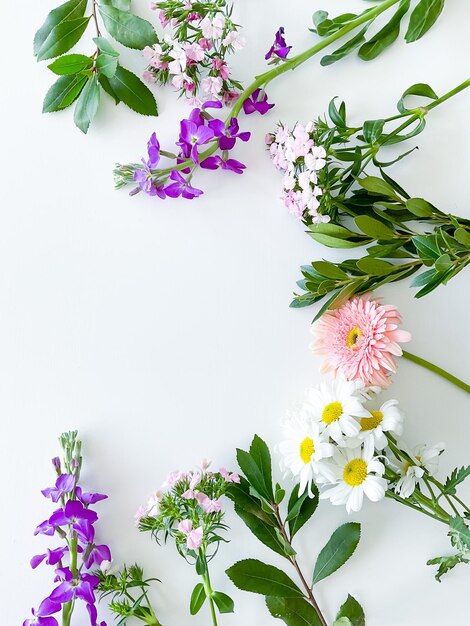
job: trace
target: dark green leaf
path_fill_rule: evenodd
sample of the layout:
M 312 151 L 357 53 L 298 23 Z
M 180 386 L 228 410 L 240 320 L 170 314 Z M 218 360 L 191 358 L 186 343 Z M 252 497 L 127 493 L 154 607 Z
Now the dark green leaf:
M 51 87 L 46 94 L 43 105 L 43 113 L 59 111 L 71 105 L 79 96 L 87 81 L 87 77 L 82 75 L 66 75 L 60 77 Z
M 340 280 L 348 279 L 348 275 L 342 270 L 332 263 L 327 261 L 318 261 L 311 264 L 317 272 L 322 276 L 328 278 Z
M 328 113 L 331 120 L 336 126 L 340 128 L 344 128 L 346 124 L 346 110 L 344 101 L 341 104 L 338 110 L 335 103 L 336 98 L 333 98 L 329 104 Z
M 158 116 L 158 111 L 155 99 L 152 93 L 136 75 L 119 65 L 114 76 L 108 79 L 108 83 L 116 98 L 125 103 L 128 107 L 137 112 L 144 115 Z
M 420 0 L 420 1 L 412 12 L 408 29 L 405 38 L 407 43 L 413 42 L 421 38 L 435 23 L 444 9 L 445 0 Z
M 419 198 L 411 198 L 406 201 L 406 208 L 412 213 L 418 217 L 430 217 L 433 213 L 433 207 L 430 203 L 423 199 Z
M 382 222 L 367 215 L 359 215 L 354 220 L 358 229 L 368 236 L 378 240 L 391 240 L 396 236 L 393 230 Z
M 353 554 L 359 542 L 361 532 L 359 523 L 351 522 L 343 525 L 336 529 L 325 546 L 321 551 L 317 559 L 314 570 L 313 579 L 313 584 L 317 583 L 333 573 L 343 565 Z
M 275 504 L 280 505 L 283 501 L 285 497 L 286 493 L 284 489 L 277 483 L 276 482 L 274 497 L 275 495 Z
M 196 615 L 199 611 L 203 605 L 206 598 L 206 594 L 203 583 L 198 583 L 194 588 L 191 596 L 190 605 L 190 615 Z
M 49 59 L 63 54 L 72 48 L 80 39 L 87 27 L 90 17 L 84 17 L 71 20 L 62 21 L 53 28 L 50 33 L 37 52 L 37 57 L 38 61 Z
M 283 598 L 268 596 L 266 599 L 266 604 L 270 614 L 274 617 L 282 620 L 288 626 L 321 626 L 320 620 L 312 605 L 302 598 Z
M 273 526 L 277 525 L 276 519 L 272 512 L 266 512 L 261 508 L 261 504 L 259 499 L 253 496 L 250 492 L 250 484 L 244 477 L 240 477 L 241 479 L 239 484 L 235 483 L 231 484 L 226 494 L 240 508 L 255 516 L 267 524 Z
M 152 25 L 147 21 L 130 13 L 117 9 L 112 6 L 105 6 L 101 5 L 99 9 L 107 30 L 111 36 L 124 46 L 135 49 L 142 49 L 146 46 L 151 46 L 157 42 L 158 38 Z
M 57 59 L 47 67 L 57 75 L 66 75 L 77 74 L 92 67 L 93 63 L 91 58 L 81 54 L 72 54 L 68 55 L 65 55 Z
M 315 321 L 321 317 L 326 310 L 331 310 L 335 309 L 339 307 L 354 294 L 356 293 L 360 286 L 362 281 L 352 280 L 350 284 L 347 285 L 335 293 L 331 298 L 327 300 L 317 313 L 313 321 Z
M 34 39 L 34 54 L 37 55 L 39 50 L 48 37 L 54 27 L 65 21 L 83 17 L 84 15 L 88 0 L 69 0 L 69 1 L 52 10 L 48 15 L 44 23 L 36 33 Z
M 120 103 L 121 101 L 120 99 L 114 91 L 111 86 L 109 80 L 102 74 L 98 76 L 99 83 L 107 94 L 111 96 L 114 100 L 116 105 Z
M 410 0 L 402 0 L 396 12 L 388 23 L 368 41 L 362 45 L 358 53 L 359 57 L 365 60 L 372 60 L 378 56 L 399 37 L 401 20 L 408 11 L 410 6 Z
M 374 144 L 380 137 L 382 133 L 385 121 L 382 118 L 377 120 L 369 120 L 364 122 L 363 127 L 363 135 L 366 142 L 370 144 Z
M 449 525 L 450 528 L 449 533 L 452 545 L 462 552 L 470 552 L 470 529 L 462 517 L 456 516 L 449 519 Z
M 276 531 L 276 527 L 260 519 L 251 513 L 235 505 L 235 511 L 237 514 L 256 537 L 265 545 L 277 553 L 283 556 L 286 556 L 286 552 L 283 544 L 280 540 Z
M 411 95 L 423 97 L 434 100 L 438 98 L 437 94 L 434 91 L 428 84 L 422 83 L 417 83 L 408 88 L 403 94 L 399 101 L 397 105 L 398 110 L 402 113 L 404 113 L 408 110 L 404 103 L 406 97 Z
M 362 187 L 368 191 L 373 194 L 382 195 L 389 198 L 395 199 L 399 199 L 392 186 L 381 178 L 373 176 L 366 176 L 366 177 L 359 179 L 358 182 Z
M 421 273 L 413 278 L 411 285 L 411 287 L 420 287 L 425 285 L 429 283 L 433 279 L 435 275 L 435 269 L 431 269 Z
M 365 257 L 358 260 L 357 265 L 361 270 L 370 275 L 380 276 L 384 276 L 388 274 L 394 270 L 395 266 L 392 264 L 382 260 L 369 257 Z
M 458 564 L 462 563 L 466 564 L 470 562 L 470 559 L 466 558 L 460 554 L 455 554 L 455 555 L 439 557 L 431 559 L 427 561 L 427 565 L 439 565 L 438 570 L 435 576 L 436 580 L 440 582 L 443 575 L 444 575 L 454 568 Z
M 212 598 L 221 614 L 232 613 L 234 612 L 234 603 L 232 599 L 226 594 L 221 592 L 212 592 Z
M 238 562 L 225 571 L 236 587 L 244 591 L 248 591 L 261 594 L 267 596 L 272 596 L 286 598 L 302 598 L 303 594 L 295 584 L 284 572 L 273 566 L 264 563 L 255 559 L 247 559 Z
M 240 468 L 252 486 L 261 497 L 272 503 L 274 499 L 272 480 L 271 458 L 268 446 L 259 436 L 255 435 L 251 444 L 249 453 L 237 448 L 237 458 Z
M 76 125 L 83 133 L 87 133 L 90 125 L 95 116 L 99 106 L 100 96 L 100 87 L 96 76 L 92 76 L 87 82 L 77 102 L 74 115 L 74 121 Z
M 419 253 L 421 259 L 427 260 L 431 260 L 435 261 L 440 255 L 440 251 L 437 246 L 434 235 L 417 235 L 412 238 L 412 241 Z
M 323 57 L 319 63 L 323 66 L 327 66 L 332 64 L 345 57 L 358 47 L 365 42 L 365 34 L 369 26 L 368 24 L 357 33 L 357 34 L 343 45 L 332 53 Z
M 318 490 L 315 484 L 312 483 L 311 488 L 315 497 L 310 498 L 306 490 L 301 496 L 298 495 L 299 487 L 297 484 L 294 488 L 289 499 L 288 508 L 288 513 L 286 519 L 288 526 L 291 540 L 295 535 L 313 515 L 318 505 L 319 499 Z
M 466 479 L 470 474 L 470 465 L 468 466 L 454 469 L 451 474 L 447 479 L 445 483 L 443 492 L 447 495 L 456 495 L 456 487 Z
M 337 616 L 337 620 L 343 617 L 348 618 L 352 626 L 365 626 L 365 617 L 364 612 L 361 606 L 353 596 L 349 595 L 347 599 L 340 609 Z

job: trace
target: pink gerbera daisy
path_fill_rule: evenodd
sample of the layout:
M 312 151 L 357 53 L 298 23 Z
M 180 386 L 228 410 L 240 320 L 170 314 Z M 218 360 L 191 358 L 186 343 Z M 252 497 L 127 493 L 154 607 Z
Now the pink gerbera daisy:
M 328 311 L 313 325 L 312 329 L 317 338 L 312 345 L 313 352 L 326 356 L 322 371 L 340 372 L 349 381 L 360 379 L 366 386 L 378 386 L 385 389 L 390 383 L 390 373 L 397 371 L 394 356 L 402 356 L 402 350 L 398 343 L 410 341 L 411 335 L 406 331 L 397 328 L 402 319 L 395 305 L 383 305 L 366 293 L 348 301 L 336 310 Z

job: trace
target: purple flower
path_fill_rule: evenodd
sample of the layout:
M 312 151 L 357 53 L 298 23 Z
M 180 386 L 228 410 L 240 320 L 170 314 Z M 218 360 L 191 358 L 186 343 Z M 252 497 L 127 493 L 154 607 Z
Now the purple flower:
M 84 505 L 88 505 L 93 504 L 108 498 L 108 496 L 103 494 L 95 493 L 87 493 L 82 491 L 81 487 L 77 486 L 75 492 L 77 499 L 81 501 Z
M 266 53 L 265 58 L 266 60 L 270 59 L 274 55 L 280 58 L 285 59 L 288 55 L 292 47 L 293 46 L 287 46 L 284 36 L 285 31 L 284 27 L 280 27 L 276 33 L 274 42 L 269 51 Z
M 55 525 L 51 524 L 49 520 L 49 519 L 43 522 L 39 525 L 36 528 L 34 532 L 34 536 L 41 534 L 49 536 L 53 536 L 55 532 Z
M 177 198 L 181 195 L 187 199 L 192 199 L 199 196 L 203 194 L 203 191 L 195 188 L 191 186 L 187 180 L 183 177 L 179 171 L 173 170 L 170 175 L 171 180 L 176 181 L 168 185 L 165 189 L 166 195 L 173 198 Z
M 41 604 L 37 610 L 32 609 L 33 619 L 28 619 L 23 622 L 23 626 L 58 626 L 58 622 L 52 615 L 60 611 L 62 607 L 60 603 L 52 601 L 50 598 L 46 598 Z
M 148 163 L 148 167 L 155 168 L 158 164 L 160 160 L 160 145 L 155 132 L 151 136 L 149 140 L 147 145 L 148 149 L 148 154 L 149 158 Z
M 72 492 L 75 486 L 76 479 L 74 475 L 70 474 L 62 474 L 56 479 L 55 487 L 51 488 L 46 488 L 40 492 L 47 498 L 51 498 L 52 501 L 56 503 L 64 494 Z
M 100 565 L 104 561 L 111 561 L 111 553 L 109 547 L 103 544 L 101 545 L 93 545 L 93 546 L 87 558 L 86 557 L 85 565 L 87 569 L 91 568 L 93 564 Z
M 251 114 L 256 111 L 263 115 L 269 111 L 275 104 L 269 104 L 267 100 L 267 95 L 265 91 L 259 88 L 252 93 L 251 97 L 247 98 L 243 103 L 243 108 L 246 115 Z
M 219 100 L 215 100 L 211 101 L 206 101 L 206 102 L 202 104 L 202 109 L 211 108 L 215 108 L 219 109 L 223 107 L 223 105 L 221 101 Z
M 231 171 L 238 174 L 242 174 L 244 169 L 247 167 L 242 163 L 234 159 L 225 159 L 221 156 L 217 155 L 215 156 L 211 156 L 207 158 L 200 164 L 202 168 L 214 170 L 220 168 Z
M 98 624 L 97 619 L 97 610 L 95 605 L 93 604 L 87 604 L 86 609 L 87 607 L 88 614 L 89 612 L 91 626 L 106 626 L 106 622 L 103 621 Z
M 68 550 L 67 546 L 61 547 L 51 550 L 47 549 L 46 553 L 34 556 L 32 558 L 30 562 L 32 568 L 34 569 L 46 559 L 46 563 L 50 565 L 55 565 L 61 561 L 64 555 Z
M 143 168 L 134 171 L 134 181 L 138 183 L 139 187 L 140 188 L 136 188 L 136 192 L 140 189 L 150 196 L 154 196 L 156 195 L 162 199 L 166 197 L 162 186 L 156 185 L 153 179 L 153 175 L 150 169 L 150 162 L 147 162 L 142 158 Z
M 80 539 L 86 543 L 92 543 L 94 536 L 94 530 L 92 524 L 98 519 L 98 515 L 94 511 L 85 508 L 80 501 L 69 500 L 66 504 L 64 508 L 53 513 L 48 522 L 55 527 L 66 526 L 70 525 Z
M 203 125 L 199 125 L 190 119 L 181 120 L 181 128 L 178 145 L 183 147 L 187 146 L 189 151 L 189 155 L 193 162 L 197 164 L 198 162 L 198 147 L 207 143 L 214 137 L 214 131 L 211 129 Z
M 57 569 L 58 575 L 57 580 L 63 580 L 52 592 L 50 596 L 51 600 L 56 602 L 65 603 L 70 601 L 76 598 L 81 599 L 90 604 L 95 604 L 94 588 L 99 584 L 99 578 L 88 574 L 79 575 L 75 578 L 69 568 Z
M 224 122 L 219 119 L 213 119 L 209 121 L 208 125 L 214 132 L 215 136 L 219 138 L 219 148 L 222 150 L 229 150 L 234 147 L 237 138 L 245 142 L 250 139 L 251 133 L 249 132 L 243 132 L 239 133 L 239 127 L 237 118 L 232 117 L 228 127 L 225 126 Z
M 59 476 L 61 473 L 61 462 L 59 457 L 54 457 L 52 460 L 52 462 L 53 466 Z

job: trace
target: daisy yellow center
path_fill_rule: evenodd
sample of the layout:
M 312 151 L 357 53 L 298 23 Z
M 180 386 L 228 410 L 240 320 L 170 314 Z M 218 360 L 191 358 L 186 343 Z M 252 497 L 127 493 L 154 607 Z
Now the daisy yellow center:
M 300 457 L 304 463 L 304 464 L 308 464 L 311 460 L 311 458 L 315 451 L 314 442 L 310 437 L 305 437 L 300 444 Z
M 350 486 L 353 487 L 359 486 L 363 483 L 367 476 L 367 463 L 363 459 L 357 458 L 352 460 L 347 463 L 344 469 L 343 476 L 344 481 Z
M 372 430 L 376 428 L 380 425 L 382 421 L 384 416 L 381 411 L 371 411 L 370 410 L 372 417 L 361 418 L 360 422 L 362 431 L 368 431 Z
M 343 407 L 341 402 L 335 401 L 326 405 L 323 410 L 322 417 L 322 421 L 328 425 L 338 420 L 341 416 L 343 412 Z
M 409 468 L 415 465 L 409 461 L 406 461 L 403 466 L 403 473 L 406 474 Z M 417 454 L 416 458 L 418 462 L 421 462 L 421 456 Z
M 356 346 L 358 340 L 363 334 L 359 328 L 357 327 L 353 327 L 348 333 L 346 340 L 347 345 L 349 349 L 353 350 Z

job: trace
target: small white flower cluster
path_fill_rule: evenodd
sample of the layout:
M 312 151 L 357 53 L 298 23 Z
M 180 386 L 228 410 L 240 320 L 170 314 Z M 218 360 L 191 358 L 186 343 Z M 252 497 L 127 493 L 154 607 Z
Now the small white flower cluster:
M 273 163 L 276 168 L 284 173 L 282 198 L 287 209 L 295 216 L 302 219 L 307 213 L 314 223 L 326 222 L 330 220 L 329 216 L 322 215 L 318 212 L 322 190 L 318 185 L 318 172 L 326 166 L 326 152 L 323 146 L 315 144 L 315 122 L 311 121 L 304 125 L 297 123 L 291 131 L 286 125 L 280 124 L 276 133 L 267 135 L 266 140 Z
M 306 399 L 298 411 L 289 415 L 284 424 L 285 440 L 280 443 L 279 450 L 282 456 L 281 467 L 291 473 L 299 483 L 299 496 L 307 490 L 312 497 L 312 480 L 320 489 L 320 499 L 329 499 L 333 505 L 346 505 L 347 513 L 360 511 L 365 496 L 373 502 L 381 500 L 390 488 L 402 498 L 409 498 L 420 484 L 425 475 L 432 476 L 437 471 L 438 459 L 445 447 L 441 444 L 428 448 L 423 446 L 410 452 L 402 443 L 392 444 L 402 434 L 404 417 L 396 400 L 387 400 L 377 409 L 370 409 L 366 406 L 375 396 L 370 390 L 366 391 L 362 382 L 337 378 L 329 382 L 324 381 L 317 387 L 308 390 Z
M 149 82 L 158 81 L 162 83 L 171 82 L 172 86 L 190 99 L 192 105 L 199 106 L 204 100 L 218 97 L 225 103 L 231 103 L 239 93 L 233 90 L 234 85 L 230 77 L 230 70 L 225 59 L 228 53 L 243 49 L 246 40 L 240 35 L 232 21 L 222 13 L 223 8 L 212 8 L 204 17 L 193 9 L 191 0 L 179 3 L 176 13 L 183 17 L 173 18 L 160 9 L 159 16 L 163 28 L 171 27 L 174 34 L 166 33 L 161 41 L 153 46 L 144 48 L 144 55 L 148 60 L 149 66 L 143 77 Z M 156 3 L 151 6 L 157 11 L 163 4 Z

